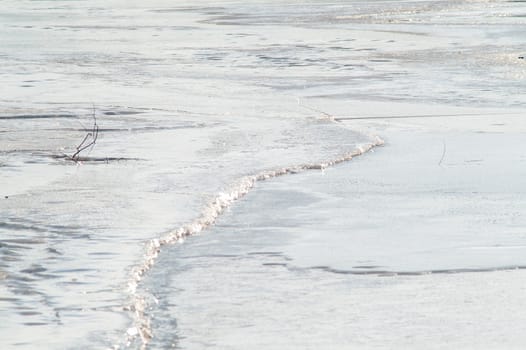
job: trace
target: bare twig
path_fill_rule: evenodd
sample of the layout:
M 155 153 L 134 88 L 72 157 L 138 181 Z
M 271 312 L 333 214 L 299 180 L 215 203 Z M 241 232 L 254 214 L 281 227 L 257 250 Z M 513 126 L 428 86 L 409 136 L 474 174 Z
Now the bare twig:
M 445 157 L 446 151 L 446 143 L 444 139 L 443 142 L 443 150 L 441 158 L 438 164 L 440 167 Z
M 80 153 L 90 147 L 94 146 L 98 138 L 99 131 L 99 127 L 97 123 L 95 108 L 93 105 L 92 115 L 93 121 L 93 125 L 91 131 L 88 132 L 80 143 L 76 148 L 76 152 L 72 156 L 68 157 L 70 159 L 78 163 L 80 157 Z

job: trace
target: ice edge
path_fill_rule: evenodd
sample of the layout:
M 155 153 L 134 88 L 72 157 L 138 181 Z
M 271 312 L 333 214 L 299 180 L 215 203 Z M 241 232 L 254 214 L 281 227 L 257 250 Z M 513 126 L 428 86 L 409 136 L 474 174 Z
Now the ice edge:
M 147 297 L 137 292 L 137 288 L 145 275 L 154 265 L 163 246 L 172 245 L 184 241 L 185 237 L 197 234 L 213 224 L 224 211 L 228 207 L 237 200 L 245 196 L 258 182 L 290 174 L 295 174 L 311 170 L 321 170 L 350 160 L 367 152 L 376 147 L 383 145 L 384 141 L 379 136 L 374 136 L 371 143 L 358 145 L 354 150 L 338 157 L 324 162 L 304 164 L 261 172 L 254 175 L 241 177 L 229 192 L 221 192 L 206 206 L 199 217 L 192 222 L 183 226 L 178 229 L 167 234 L 162 237 L 153 239 L 147 242 L 143 262 L 132 269 L 128 290 L 131 295 L 131 303 L 123 309 L 133 312 L 134 324 L 126 332 L 126 347 L 131 346 L 135 341 L 139 336 L 142 343 L 141 349 L 145 349 L 149 341 L 153 336 L 151 326 L 151 321 L 146 312 L 148 306 Z

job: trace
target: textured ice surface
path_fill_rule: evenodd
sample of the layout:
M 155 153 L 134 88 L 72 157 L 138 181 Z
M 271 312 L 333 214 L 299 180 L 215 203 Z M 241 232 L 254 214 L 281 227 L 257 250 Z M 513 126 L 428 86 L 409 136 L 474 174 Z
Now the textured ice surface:
M 505 168 L 522 177 L 522 135 L 476 135 L 476 131 L 507 133 L 516 127 L 524 105 L 524 23 L 521 2 L 455 1 L 361 1 L 284 3 L 279 1 L 224 2 L 122 1 L 7 1 L 3 1 L 0 25 L 0 177 L 0 315 L 10 321 L 0 326 L 0 335 L 6 348 L 98 348 L 122 343 L 129 335 L 137 335 L 137 313 L 130 309 L 129 283 L 135 267 L 144 265 L 145 244 L 194 222 L 211 201 L 247 175 L 339 157 L 372 140 L 364 134 L 387 134 L 388 144 L 363 171 L 364 178 L 371 169 L 382 170 L 381 161 L 391 162 L 393 152 L 414 172 L 424 172 L 431 182 L 414 183 L 426 189 L 430 186 L 439 192 L 440 209 L 411 208 L 424 217 L 441 216 L 449 206 L 460 210 L 450 216 L 464 223 L 459 213 L 469 213 L 467 222 L 475 224 L 460 233 L 469 241 L 489 210 L 496 221 L 482 226 L 491 239 L 480 237 L 479 249 L 469 251 L 477 257 L 495 252 L 492 228 L 502 227 L 507 240 L 502 243 L 512 262 L 511 243 L 517 244 L 514 234 L 522 224 L 520 212 L 521 194 L 505 188 L 518 182 L 496 172 Z M 322 200 L 353 190 L 346 175 L 335 176 L 342 189 L 325 191 L 319 170 L 313 179 L 306 179 L 301 189 L 267 188 L 267 205 L 255 209 L 260 216 L 251 218 L 278 227 L 289 222 L 305 224 L 303 235 L 314 229 L 295 214 L 280 221 L 263 213 L 267 210 L 311 200 L 316 211 L 308 216 L 324 225 L 354 224 L 350 215 L 328 221 Z M 154 315 L 154 347 L 169 347 L 175 334 L 193 341 L 185 332 L 200 331 L 189 323 L 187 310 L 157 306 L 151 295 L 161 296 L 160 305 L 181 297 L 160 277 L 131 288 L 148 301 L 141 323 Z M 355 266 L 353 258 L 336 259 L 341 254 L 312 255 L 305 245 L 282 236 L 275 240 L 301 267 L 322 264 L 346 268 Z M 97 145 L 85 155 L 88 160 L 78 165 L 66 160 L 91 127 L 93 107 L 101 130 Z M 427 270 L 436 268 L 439 254 L 422 266 L 414 253 L 411 260 L 374 257 L 392 270 Z M 375 182 L 386 195 L 406 188 L 402 180 L 412 177 L 391 163 L 393 186 L 386 186 L 389 174 Z M 492 114 L 474 129 L 468 118 L 457 118 L 451 132 L 444 114 Z M 477 167 L 504 178 L 500 183 L 481 178 L 472 184 L 460 175 L 478 176 Z M 506 195 L 498 198 L 462 191 L 486 184 Z M 363 204 L 363 211 L 377 208 L 378 198 L 351 198 L 355 201 L 341 204 Z M 186 283 L 178 270 L 165 269 L 151 271 L 154 277 L 166 271 L 165 279 Z M 347 118 L 404 116 L 435 114 L 435 118 L 354 120 Z M 178 253 L 161 251 L 165 266 L 178 266 Z M 229 290 L 233 298 L 258 299 L 263 294 Z M 387 210 L 378 222 L 402 232 L 389 218 L 398 214 Z M 299 313 L 296 331 L 304 335 L 303 322 L 313 322 L 308 314 Z M 187 309 L 208 307 L 198 299 L 184 299 Z M 434 239 L 454 222 L 431 226 Z M 457 196 L 443 192 L 447 181 L 456 183 Z M 455 152 L 463 148 L 467 139 L 476 157 Z M 390 195 L 407 206 L 416 202 L 413 193 L 405 199 Z M 414 157 L 427 159 L 432 170 L 410 161 Z M 235 249 L 235 240 L 225 239 L 220 249 Z M 345 119 L 345 124 L 334 124 L 326 113 Z M 277 345 L 292 329 L 287 333 L 271 333 Z M 338 298 L 338 292 L 325 292 L 324 299 Z M 495 150 L 501 151 L 502 161 L 495 160 Z M 320 342 L 335 338 L 329 331 Z M 214 340 L 201 337 L 197 341 L 207 344 Z M 439 167 L 444 141 L 447 149 Z M 515 116 L 504 117 L 513 106 Z M 489 150 L 481 159 L 477 150 Z M 451 239 L 438 242 L 447 248 Z M 410 232 L 402 239 L 413 242 Z M 205 265 L 215 261 L 204 256 Z M 451 265 L 466 265 L 453 259 Z M 378 280 L 364 279 L 366 285 Z M 413 132 L 424 128 L 427 134 Z M 132 346 L 141 346 L 140 338 Z
M 486 348 L 520 348 L 525 339 L 518 325 L 525 321 L 515 307 L 523 303 L 526 238 L 524 228 L 525 186 L 524 122 L 509 116 L 472 117 L 468 124 L 460 117 L 450 118 L 447 126 L 428 128 L 434 123 L 401 121 L 389 127 L 389 122 L 379 124 L 387 144 L 347 163 L 321 172 L 303 173 L 262 183 L 221 217 L 215 227 L 165 252 L 147 280 L 146 286 L 156 286 L 154 294 L 160 304 L 152 311 L 154 338 L 152 346 L 171 343 L 182 348 L 247 348 L 295 349 L 329 347 L 334 348 L 441 348 L 445 347 Z M 391 104 L 392 108 L 408 113 L 410 106 Z M 512 129 L 503 127 L 507 122 L 516 126 Z M 421 112 L 417 105 L 412 112 Z M 360 125 L 370 127 L 370 121 Z

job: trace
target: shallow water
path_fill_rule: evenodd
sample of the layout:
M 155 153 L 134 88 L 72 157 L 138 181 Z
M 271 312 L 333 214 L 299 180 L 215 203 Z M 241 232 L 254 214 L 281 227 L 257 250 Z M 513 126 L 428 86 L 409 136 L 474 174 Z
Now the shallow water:
M 437 1 L 311 2 L 288 4 L 273 1 L 178 3 L 157 0 L 139 4 L 119 1 L 4 1 L 0 24 L 1 100 L 0 121 L 0 292 L 0 314 L 11 321 L 0 326 L 0 335 L 6 348 L 94 348 L 120 346 L 141 347 L 153 331 L 152 348 L 227 346 L 201 333 L 213 319 L 189 318 L 193 310 L 208 309 L 208 300 L 224 300 L 220 294 L 203 301 L 190 295 L 207 291 L 193 281 L 208 273 L 219 282 L 233 269 L 215 265 L 224 255 L 243 265 L 236 278 L 252 275 L 271 288 L 273 266 L 306 268 L 324 266 L 323 270 L 302 276 L 301 284 L 334 282 L 335 287 L 312 299 L 343 300 L 341 286 L 348 280 L 327 278 L 323 271 L 422 272 L 437 270 L 488 269 L 521 265 L 524 190 L 520 180 L 524 174 L 523 129 L 516 127 L 526 102 L 522 94 L 526 72 L 523 32 L 525 23 L 521 2 L 482 1 L 468 2 Z M 287 334 L 297 336 L 289 347 L 306 347 L 304 324 L 315 316 L 289 306 L 286 298 L 278 302 L 288 308 L 295 321 L 285 333 L 274 318 L 266 330 L 276 347 L 287 348 Z M 271 177 L 320 167 L 378 143 L 377 134 L 386 138 L 387 147 L 330 170 L 276 179 L 266 184 L 250 176 Z M 493 115 L 490 124 L 503 124 L 504 114 L 512 113 L 503 126 L 488 126 L 462 118 L 435 118 L 424 123 L 377 120 L 358 121 L 351 118 L 414 115 Z M 297 289 L 285 274 L 274 294 L 262 293 L 260 288 L 222 290 L 234 299 L 274 298 Z M 79 164 L 67 159 L 94 125 L 93 113 L 100 130 L 96 145 L 85 151 Z M 307 342 L 322 345 L 336 336 L 329 324 Z M 170 246 L 180 233 L 197 233 L 206 230 L 188 244 Z M 418 217 L 404 218 L 411 231 L 393 224 L 401 209 Z M 247 312 L 246 302 L 239 311 L 217 310 L 218 314 L 237 323 L 236 312 Z M 365 288 L 384 284 L 371 275 L 358 282 Z M 227 208 L 256 184 L 256 192 L 237 206 Z M 370 239 L 387 226 L 395 238 Z M 410 203 L 436 201 L 440 208 L 412 207 Z M 213 229 L 205 230 L 226 209 L 231 211 Z M 187 266 L 190 277 L 181 272 L 187 255 L 196 257 Z M 235 334 L 228 346 L 247 345 Z M 397 203 L 394 207 L 378 201 L 375 194 Z M 357 236 L 346 236 L 346 227 L 358 227 Z M 407 172 L 425 173 L 420 183 Z M 358 247 L 349 243 L 359 236 L 364 244 Z M 355 197 L 357 184 L 368 190 Z M 338 301 L 320 307 L 337 308 Z M 254 348 L 266 344 L 254 338 Z M 444 124 L 455 130 L 443 134 Z M 347 344 L 345 336 L 333 346 Z M 156 265 L 157 247 L 163 245 Z M 404 162 L 393 162 L 392 153 Z

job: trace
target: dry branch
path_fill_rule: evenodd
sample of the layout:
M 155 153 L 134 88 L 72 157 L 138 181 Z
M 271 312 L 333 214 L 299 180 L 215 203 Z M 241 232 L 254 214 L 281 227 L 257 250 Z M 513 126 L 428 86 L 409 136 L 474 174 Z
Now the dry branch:
M 67 157 L 72 161 L 77 162 L 80 160 L 80 153 L 89 148 L 94 146 L 98 138 L 99 131 L 99 127 L 97 123 L 96 115 L 95 111 L 95 107 L 93 106 L 92 116 L 93 124 L 91 130 L 86 130 L 87 132 L 83 139 L 76 148 L 76 152 L 72 155 Z

